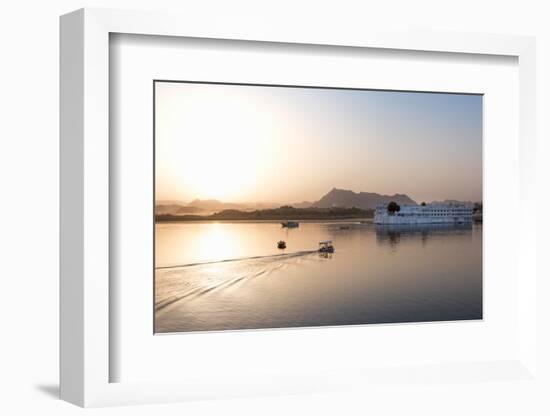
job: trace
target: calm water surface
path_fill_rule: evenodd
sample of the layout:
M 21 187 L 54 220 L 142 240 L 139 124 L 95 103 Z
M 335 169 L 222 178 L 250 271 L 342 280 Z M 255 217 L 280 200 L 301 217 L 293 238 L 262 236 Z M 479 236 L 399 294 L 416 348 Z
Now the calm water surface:
M 288 229 L 275 222 L 206 223 L 164 223 L 156 225 L 155 322 L 156 332 L 168 332 L 337 325 L 478 319 L 482 319 L 482 225 L 465 226 L 393 227 L 354 222 L 342 223 L 300 223 L 299 228 Z M 323 256 L 316 252 L 318 241 L 333 240 L 335 253 Z M 286 240 L 287 250 L 276 249 L 277 240 Z

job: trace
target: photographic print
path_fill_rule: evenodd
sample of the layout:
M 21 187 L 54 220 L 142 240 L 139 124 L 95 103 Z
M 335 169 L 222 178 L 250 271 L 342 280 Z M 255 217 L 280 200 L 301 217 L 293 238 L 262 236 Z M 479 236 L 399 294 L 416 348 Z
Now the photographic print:
M 155 333 L 162 333 L 469 320 L 482 320 L 482 128 L 483 96 L 478 94 L 415 92 L 315 87 L 162 81 L 154 81 L 155 251 L 154 255 Z

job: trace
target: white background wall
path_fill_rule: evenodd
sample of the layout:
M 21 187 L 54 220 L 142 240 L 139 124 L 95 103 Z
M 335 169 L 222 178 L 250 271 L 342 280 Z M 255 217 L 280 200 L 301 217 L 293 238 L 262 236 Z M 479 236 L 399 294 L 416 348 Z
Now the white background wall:
M 56 399 L 58 376 L 58 63 L 58 16 L 83 6 L 143 9 L 177 10 L 193 14 L 207 23 L 210 13 L 226 15 L 229 20 L 234 14 L 261 15 L 282 24 L 300 24 L 306 30 L 311 21 L 333 27 L 376 25 L 447 30 L 536 35 L 538 43 L 538 81 L 539 175 L 546 177 L 537 184 L 541 195 L 539 205 L 549 207 L 549 124 L 545 119 L 550 113 L 550 14 L 545 8 L 545 1 L 466 0 L 456 1 L 427 0 L 355 1 L 204 1 L 200 2 L 159 0 L 65 1 L 12 0 L 3 2 L 0 11 L 0 70 L 2 86 L 0 90 L 0 176 L 2 195 L 0 207 L 0 323 L 0 414 L 75 414 L 82 410 Z M 148 414 L 152 412 L 164 414 L 273 414 L 445 414 L 449 415 L 488 414 L 550 414 L 548 400 L 541 400 L 543 392 L 532 389 L 528 383 L 521 388 L 500 383 L 482 387 L 465 385 L 437 386 L 438 394 L 434 395 L 422 387 L 370 397 L 343 392 L 320 396 L 306 396 L 208 402 L 93 410 L 99 414 Z M 550 235 L 548 223 L 540 223 L 540 253 L 547 244 L 542 236 Z M 539 289 L 550 295 L 550 284 L 543 281 Z M 548 352 L 549 331 L 541 334 Z M 549 306 L 541 305 L 541 311 L 548 314 Z M 550 276 L 546 261 L 544 275 Z

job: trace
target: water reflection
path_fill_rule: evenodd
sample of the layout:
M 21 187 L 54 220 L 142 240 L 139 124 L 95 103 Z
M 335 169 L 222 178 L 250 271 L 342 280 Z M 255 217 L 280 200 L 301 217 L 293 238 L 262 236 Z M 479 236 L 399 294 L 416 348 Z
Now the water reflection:
M 298 229 L 281 228 L 279 223 L 243 223 L 204 223 L 158 224 L 156 234 L 155 307 L 155 331 L 165 332 L 362 324 L 474 319 L 482 318 L 482 225 L 379 226 L 357 222 L 335 223 L 301 223 Z M 335 254 L 317 252 L 319 241 L 333 240 Z M 286 242 L 286 250 L 276 249 L 279 239 Z
M 397 246 L 402 240 L 411 239 L 420 240 L 424 246 L 433 236 L 448 236 L 467 235 L 471 233 L 473 229 L 471 224 L 432 224 L 428 225 L 375 225 L 377 244 L 388 244 L 393 247 Z

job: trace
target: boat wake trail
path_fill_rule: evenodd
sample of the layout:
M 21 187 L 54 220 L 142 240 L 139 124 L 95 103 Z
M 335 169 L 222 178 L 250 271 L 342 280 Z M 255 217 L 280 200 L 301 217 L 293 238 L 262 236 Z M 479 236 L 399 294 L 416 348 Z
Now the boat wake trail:
M 261 256 L 253 256 L 240 258 L 219 260 L 207 262 L 192 263 L 181 265 L 176 265 L 164 266 L 156 267 L 156 270 L 168 269 L 172 269 L 184 267 L 198 266 L 212 264 L 242 261 L 259 259 L 278 258 L 290 258 L 315 253 L 318 251 L 316 250 L 306 250 L 302 251 L 288 253 L 276 254 Z
M 169 306 L 181 301 L 194 299 L 212 292 L 222 290 L 255 278 L 266 276 L 275 271 L 295 263 L 304 257 L 318 252 L 316 250 L 308 250 L 298 252 L 224 260 L 183 265 L 160 267 L 156 268 L 155 277 L 155 311 L 160 312 Z

